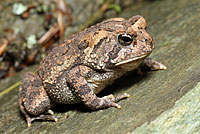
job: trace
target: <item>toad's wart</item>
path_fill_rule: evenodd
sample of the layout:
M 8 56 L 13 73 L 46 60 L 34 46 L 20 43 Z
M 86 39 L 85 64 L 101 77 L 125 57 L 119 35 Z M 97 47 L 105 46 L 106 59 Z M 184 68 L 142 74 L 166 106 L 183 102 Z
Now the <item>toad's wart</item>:
M 51 120 L 58 121 L 52 114 L 54 113 L 50 109 L 57 104 L 73 104 L 81 102 L 91 109 L 96 110 L 111 107 L 122 108 L 116 102 L 124 98 L 129 97 L 129 95 L 125 93 L 116 97 L 115 98 L 112 94 L 101 98 L 96 96 L 96 94 L 103 90 L 108 85 L 114 83 L 112 82 L 127 72 L 136 69 L 141 66 L 146 66 L 153 70 L 166 69 L 166 67 L 160 63 L 147 58 L 155 47 L 151 36 L 146 32 L 146 22 L 144 18 L 140 16 L 134 16 L 126 21 L 124 18 L 112 18 L 90 27 L 81 32 L 76 34 L 65 40 L 65 42 L 52 50 L 42 62 L 41 62 L 36 74 L 29 72 L 25 75 L 20 88 L 19 89 L 19 105 L 20 109 L 25 116 L 29 127 L 31 126 L 31 122 L 36 119 Z

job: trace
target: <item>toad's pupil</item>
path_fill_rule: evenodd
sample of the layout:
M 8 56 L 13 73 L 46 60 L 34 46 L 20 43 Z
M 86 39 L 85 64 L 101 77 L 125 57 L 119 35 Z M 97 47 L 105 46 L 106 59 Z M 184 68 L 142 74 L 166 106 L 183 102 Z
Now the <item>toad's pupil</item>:
M 133 38 L 129 35 L 119 35 L 118 37 L 118 41 L 121 45 L 126 46 L 130 45 L 133 41 Z

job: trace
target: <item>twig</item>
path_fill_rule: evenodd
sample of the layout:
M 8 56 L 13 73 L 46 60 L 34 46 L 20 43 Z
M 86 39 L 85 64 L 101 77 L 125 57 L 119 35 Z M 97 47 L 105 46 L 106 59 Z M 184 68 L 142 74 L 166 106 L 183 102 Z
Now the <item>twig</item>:
M 57 24 L 56 25 L 49 29 L 38 41 L 38 43 L 43 45 L 51 39 L 59 30 L 59 28 Z

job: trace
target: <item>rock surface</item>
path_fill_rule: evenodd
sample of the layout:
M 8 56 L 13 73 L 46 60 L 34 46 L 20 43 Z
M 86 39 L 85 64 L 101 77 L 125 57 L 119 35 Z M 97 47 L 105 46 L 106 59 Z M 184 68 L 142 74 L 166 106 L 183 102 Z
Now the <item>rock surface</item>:
M 20 113 L 17 104 L 17 89 L 13 90 L 6 94 L 0 97 L 0 133 L 64 133 L 75 134 L 79 133 L 83 134 L 90 133 L 122 134 L 127 133 L 135 133 L 139 134 L 148 133 L 156 133 L 160 134 L 165 133 L 200 133 L 200 83 L 199 85 L 200 77 L 200 43 L 200 0 L 194 0 L 190 1 L 186 0 L 162 0 L 164 1 L 146 2 L 137 6 L 135 5 L 123 12 L 120 16 L 128 18 L 134 15 L 139 14 L 143 16 L 147 19 L 148 29 L 154 39 L 156 47 L 151 56 L 153 58 L 160 61 L 168 67 L 168 69 L 164 71 L 153 71 L 144 73 L 144 75 L 140 76 L 133 72 L 118 80 L 111 86 L 106 89 L 114 89 L 111 91 L 103 93 L 106 94 L 112 93 L 115 95 L 125 92 L 129 93 L 131 97 L 118 103 L 122 106 L 122 110 L 120 110 L 113 108 L 91 112 L 82 105 L 75 105 L 71 106 L 65 105 L 61 105 L 55 108 L 55 115 L 59 120 L 57 123 L 53 122 L 44 122 L 38 121 L 33 123 L 31 128 L 27 128 L 26 122 Z M 0 81 L 0 92 L 23 77 L 24 72 L 21 72 L 18 76 Z M 69 113 L 70 117 L 66 118 Z

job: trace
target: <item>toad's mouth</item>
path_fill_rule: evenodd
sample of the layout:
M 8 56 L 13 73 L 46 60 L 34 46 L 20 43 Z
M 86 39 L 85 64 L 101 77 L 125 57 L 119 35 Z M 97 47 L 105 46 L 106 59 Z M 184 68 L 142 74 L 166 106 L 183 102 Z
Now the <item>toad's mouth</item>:
M 141 56 L 140 56 L 129 59 L 116 63 L 115 65 L 118 66 L 128 63 L 139 60 L 140 59 L 144 58 L 148 55 L 143 55 Z

